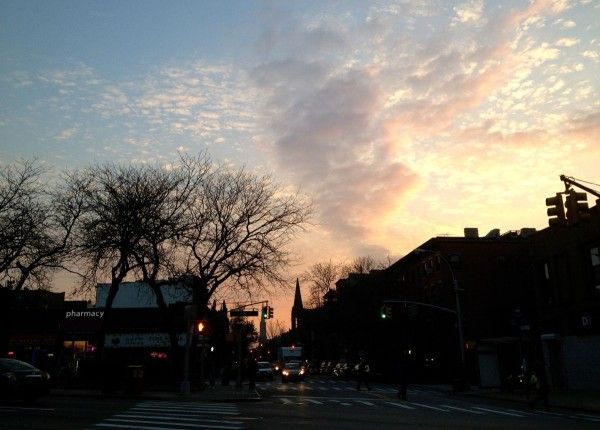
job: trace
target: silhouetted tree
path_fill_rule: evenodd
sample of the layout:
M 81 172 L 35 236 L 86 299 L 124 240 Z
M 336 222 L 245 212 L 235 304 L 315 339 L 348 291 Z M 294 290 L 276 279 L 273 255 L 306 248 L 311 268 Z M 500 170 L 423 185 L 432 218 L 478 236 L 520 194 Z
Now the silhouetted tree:
M 371 270 L 378 269 L 383 269 L 389 266 L 389 261 L 379 261 L 372 256 L 359 256 L 354 259 L 349 263 L 341 266 L 340 273 L 340 278 L 347 277 L 350 273 L 363 274 L 368 274 Z
M 49 286 L 50 274 L 60 268 L 64 268 L 63 264 L 71 250 L 71 239 L 74 226 L 81 213 L 82 201 L 80 191 L 65 188 L 60 185 L 50 186 L 44 180 L 44 175 L 49 171 L 37 162 L 24 160 L 0 170 L 0 281 L 16 291 L 28 285 L 44 288 Z
M 204 308 L 218 288 L 225 286 L 232 291 L 245 294 L 276 285 L 286 285 L 287 280 L 282 272 L 289 262 L 288 246 L 295 235 L 307 223 L 311 210 L 310 205 L 297 194 L 289 192 L 276 184 L 268 176 L 258 176 L 241 169 L 231 169 L 224 166 L 214 166 L 203 179 L 193 194 L 188 210 L 187 230 L 179 242 L 185 255 L 185 264 L 180 271 L 191 279 L 195 303 Z
M 330 259 L 328 262 L 319 262 L 314 264 L 302 275 L 302 279 L 310 282 L 310 289 L 309 306 L 314 308 L 319 307 L 323 304 L 323 296 L 329 289 L 334 287 L 335 282 L 339 279 L 341 271 L 341 264 L 333 263 Z
M 67 186 L 74 190 L 81 190 L 83 197 L 83 211 L 77 230 L 77 244 L 74 259 L 85 268 L 82 289 L 89 290 L 95 286 L 98 280 L 110 276 L 110 284 L 98 347 L 102 350 L 106 323 L 110 318 L 114 299 L 121 283 L 130 273 L 141 272 L 146 281 L 154 282 L 151 286 L 155 290 L 158 306 L 165 311 L 166 307 L 160 289 L 155 282 L 161 271 L 165 248 L 163 244 L 175 235 L 178 228 L 185 199 L 189 192 L 185 176 L 158 166 L 122 166 L 114 164 L 107 164 L 92 167 L 71 173 L 67 178 Z

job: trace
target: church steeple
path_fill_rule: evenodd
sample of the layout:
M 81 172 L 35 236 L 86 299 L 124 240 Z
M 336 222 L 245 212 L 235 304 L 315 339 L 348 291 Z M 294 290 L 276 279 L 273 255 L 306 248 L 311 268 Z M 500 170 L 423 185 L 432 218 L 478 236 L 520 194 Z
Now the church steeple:
M 300 288 L 299 280 L 297 277 L 294 301 L 292 308 L 291 317 L 291 330 L 296 330 L 299 325 L 299 321 L 303 312 L 303 307 Z
M 299 283 L 299 279 L 297 277 L 296 284 L 295 294 L 293 308 L 295 308 L 301 310 L 303 309 L 303 305 L 301 295 L 300 287 Z

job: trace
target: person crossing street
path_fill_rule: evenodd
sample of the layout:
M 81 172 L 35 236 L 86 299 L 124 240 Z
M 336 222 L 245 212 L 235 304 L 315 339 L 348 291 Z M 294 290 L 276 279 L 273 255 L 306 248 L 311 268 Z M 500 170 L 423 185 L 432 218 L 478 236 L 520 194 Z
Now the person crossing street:
M 363 383 L 370 392 L 371 388 L 369 382 L 369 377 L 370 369 L 364 358 L 365 357 L 361 357 L 356 367 L 357 377 L 357 389 L 359 392 Z

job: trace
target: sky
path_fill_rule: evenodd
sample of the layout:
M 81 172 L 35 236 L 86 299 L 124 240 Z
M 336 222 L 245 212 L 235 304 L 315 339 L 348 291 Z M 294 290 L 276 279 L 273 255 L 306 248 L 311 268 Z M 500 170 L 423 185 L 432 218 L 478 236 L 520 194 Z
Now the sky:
M 421 0 L 379 1 L 12 1 L 0 0 L 0 164 L 35 157 L 60 170 L 109 161 L 124 163 L 171 163 L 181 150 L 192 154 L 207 151 L 216 161 L 272 175 L 284 188 L 298 189 L 312 199 L 316 211 L 310 228 L 291 246 L 297 263 L 289 272 L 294 277 L 316 261 L 348 261 L 356 256 L 399 257 L 437 235 L 463 235 L 463 227 L 478 227 L 481 234 L 498 227 L 502 231 L 547 226 L 545 198 L 563 190 L 560 173 L 600 184 L 600 0 L 469 1 Z M 275 299 L 284 324 L 288 324 L 292 293 Z

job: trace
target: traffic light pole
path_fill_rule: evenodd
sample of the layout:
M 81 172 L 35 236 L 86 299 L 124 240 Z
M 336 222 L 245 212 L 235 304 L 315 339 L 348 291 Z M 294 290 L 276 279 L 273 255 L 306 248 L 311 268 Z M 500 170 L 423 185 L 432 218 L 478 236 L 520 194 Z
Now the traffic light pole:
M 455 295 L 455 311 L 457 322 L 457 332 L 460 362 L 460 370 L 459 368 L 460 376 L 460 382 L 463 387 L 461 388 L 466 388 L 468 384 L 466 376 L 466 364 L 464 338 L 462 319 L 462 311 L 460 293 L 462 291 L 459 287 L 459 284 L 451 264 L 443 254 L 439 251 L 420 248 L 415 249 L 416 253 L 425 252 L 437 255 L 446 265 L 452 278 L 452 284 Z
M 236 388 L 242 388 L 242 331 L 241 326 L 239 326 L 237 351 L 238 359 L 237 373 L 236 384 Z M 254 306 L 260 304 L 268 306 L 268 301 L 260 301 L 258 302 L 250 303 L 245 305 L 239 306 L 235 308 L 230 311 L 230 315 L 233 313 L 241 313 L 246 308 L 250 306 Z M 264 318 L 264 315 L 261 311 L 261 318 Z M 255 314 L 251 316 L 256 316 Z

